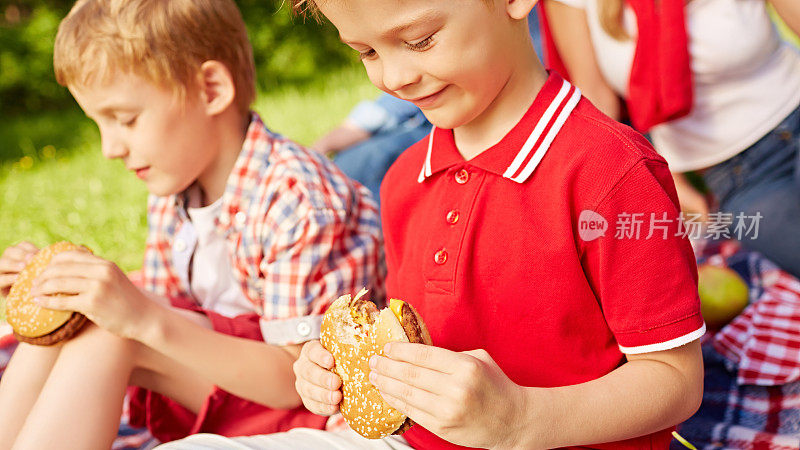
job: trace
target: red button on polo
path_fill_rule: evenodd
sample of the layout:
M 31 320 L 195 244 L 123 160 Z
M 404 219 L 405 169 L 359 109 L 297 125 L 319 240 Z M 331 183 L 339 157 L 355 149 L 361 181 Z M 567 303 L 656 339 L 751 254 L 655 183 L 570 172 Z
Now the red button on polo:
M 469 173 L 466 169 L 461 169 L 455 173 L 455 181 L 459 184 L 466 184 L 469 179 Z
M 452 224 L 454 224 L 458 222 L 459 218 L 459 212 L 456 210 L 452 210 L 447 213 L 446 218 L 447 223 Z
M 437 251 L 434 256 L 434 262 L 439 265 L 443 265 L 446 262 L 447 258 L 447 253 L 444 249 L 440 249 L 442 250 Z

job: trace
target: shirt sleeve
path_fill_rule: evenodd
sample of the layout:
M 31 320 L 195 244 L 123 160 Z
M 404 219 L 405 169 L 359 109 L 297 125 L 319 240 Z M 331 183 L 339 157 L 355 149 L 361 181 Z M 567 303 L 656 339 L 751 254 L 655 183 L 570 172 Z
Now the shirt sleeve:
M 697 287 L 697 272 L 695 258 L 688 240 L 682 235 L 677 196 L 669 169 L 663 161 L 644 159 L 634 165 L 604 198 L 594 211 L 608 222 L 606 234 L 584 242 L 584 259 L 587 275 L 599 299 L 605 318 L 623 353 L 632 354 L 666 350 L 686 344 L 700 338 L 706 329 L 700 313 L 700 305 Z
M 375 102 L 399 123 L 403 122 L 421 114 L 421 110 L 414 104 L 408 101 L 400 99 L 384 92 Z
M 379 243 L 379 230 L 376 223 L 372 226 L 365 226 L 358 220 L 352 221 L 346 212 L 312 207 L 310 203 L 298 197 L 285 193 L 280 196 L 284 199 L 294 197 L 296 201 L 290 200 L 284 204 L 271 207 L 283 212 L 287 217 L 266 233 L 264 244 L 265 255 L 259 268 L 264 277 L 263 283 L 264 311 L 260 322 L 263 339 L 268 343 L 278 345 L 295 344 L 318 338 L 322 315 L 333 300 L 344 294 L 353 294 L 363 287 L 370 287 L 378 277 L 377 259 Z M 359 211 L 358 206 L 354 206 L 354 211 Z
M 412 118 L 422 114 L 420 109 L 413 104 L 407 101 L 399 99 L 391 95 L 384 93 L 375 100 L 365 101 L 360 102 L 351 112 L 348 117 L 348 120 L 357 126 L 372 134 L 387 131 L 392 129 Z
M 396 123 L 388 112 L 383 108 L 374 100 L 366 100 L 359 103 L 353 108 L 348 116 L 348 120 L 355 125 L 371 134 L 375 134 L 379 130 L 388 126 L 396 126 Z

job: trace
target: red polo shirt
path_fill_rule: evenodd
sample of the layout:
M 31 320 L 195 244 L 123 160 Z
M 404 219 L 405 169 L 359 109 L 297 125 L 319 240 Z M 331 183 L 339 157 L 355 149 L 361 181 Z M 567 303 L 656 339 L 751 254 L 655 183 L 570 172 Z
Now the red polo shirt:
M 679 237 L 677 195 L 666 163 L 641 135 L 603 115 L 572 86 L 552 73 L 522 119 L 500 142 L 467 162 L 456 149 L 452 130 L 434 129 L 431 135 L 405 151 L 387 173 L 381 192 L 388 274 L 388 295 L 410 301 L 424 318 L 436 346 L 458 351 L 485 348 L 510 378 L 519 385 L 547 387 L 575 384 L 597 379 L 625 363 L 624 353 L 643 353 L 677 347 L 699 338 L 705 330 L 699 306 L 695 260 L 687 239 Z M 404 435 L 416 449 L 457 448 L 417 425 Z M 602 446 L 616 448 L 666 448 L 670 438 L 667 430 L 647 436 Z M 606 220 L 605 236 L 597 236 Z

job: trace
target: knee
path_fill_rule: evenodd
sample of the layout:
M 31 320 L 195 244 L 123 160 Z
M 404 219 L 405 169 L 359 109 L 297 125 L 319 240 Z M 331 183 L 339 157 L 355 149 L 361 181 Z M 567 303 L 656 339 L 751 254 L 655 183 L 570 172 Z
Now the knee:
M 138 353 L 140 344 L 135 341 L 117 336 L 89 322 L 75 337 L 63 344 L 63 350 L 73 349 L 77 352 L 81 352 L 82 354 L 103 355 L 108 358 L 112 358 L 116 356 L 126 361 L 135 361 Z

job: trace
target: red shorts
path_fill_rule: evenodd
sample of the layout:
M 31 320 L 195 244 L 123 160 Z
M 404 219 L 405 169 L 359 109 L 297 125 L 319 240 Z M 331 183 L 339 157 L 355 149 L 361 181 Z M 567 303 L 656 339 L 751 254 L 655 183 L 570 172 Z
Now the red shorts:
M 291 410 L 272 409 L 234 395 L 215 387 L 206 399 L 199 412 L 195 414 L 169 398 L 143 388 L 133 386 L 129 388 L 130 408 L 130 425 L 136 427 L 147 427 L 154 436 L 163 443 L 198 433 L 213 433 L 229 437 L 280 432 L 299 427 L 323 429 L 327 418 L 312 414 L 302 406 Z M 257 314 L 251 314 L 228 318 L 209 311 L 202 310 L 193 305 L 176 304 L 172 302 L 175 306 L 204 313 L 211 320 L 214 330 L 230 335 L 257 340 L 262 340 Z

